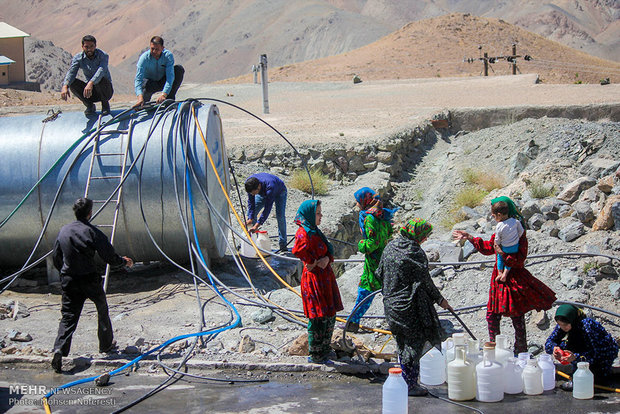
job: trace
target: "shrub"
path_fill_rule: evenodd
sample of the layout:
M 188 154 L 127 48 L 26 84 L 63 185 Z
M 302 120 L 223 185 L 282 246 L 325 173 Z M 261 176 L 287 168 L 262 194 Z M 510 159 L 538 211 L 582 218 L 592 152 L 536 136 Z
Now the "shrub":
M 597 269 L 599 268 L 599 264 L 596 262 L 588 262 L 584 264 L 583 269 L 583 273 L 586 274 L 587 274 L 590 269 Z
M 539 180 L 531 181 L 526 185 L 531 196 L 536 199 L 541 199 L 549 197 L 554 196 L 556 191 L 554 186 L 548 186 L 543 182 Z
M 455 209 L 459 210 L 463 206 L 471 207 L 475 207 L 480 204 L 480 203 L 488 193 L 486 190 L 473 186 L 468 186 L 455 195 Z
M 489 192 L 497 188 L 500 188 L 504 186 L 504 181 L 502 177 L 494 173 L 490 173 L 485 171 L 476 170 L 471 168 L 468 168 L 462 171 L 462 177 L 465 183 L 469 184 L 476 185 L 488 192 Z
M 306 193 L 312 194 L 312 188 L 306 169 L 300 169 L 293 172 L 289 185 Z M 315 195 L 325 195 L 328 191 L 328 177 L 319 170 L 315 169 L 310 169 L 310 174 L 314 188 Z

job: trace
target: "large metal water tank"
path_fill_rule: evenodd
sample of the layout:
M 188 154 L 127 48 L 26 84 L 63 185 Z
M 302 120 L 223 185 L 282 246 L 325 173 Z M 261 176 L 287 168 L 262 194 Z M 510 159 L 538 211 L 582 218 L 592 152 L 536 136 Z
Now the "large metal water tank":
M 141 202 L 149 228 L 156 241 L 169 257 L 185 264 L 189 257 L 184 221 L 191 220 L 186 180 L 190 182 L 197 233 L 203 253 L 210 258 L 221 258 L 225 252 L 227 235 L 222 233 L 216 223 L 220 219 L 210 212 L 199 185 L 204 189 L 215 210 L 228 221 L 228 205 L 215 174 L 220 177 L 227 191 L 229 187 L 229 171 L 219 112 L 215 105 L 205 106 L 195 103 L 195 111 L 215 165 L 214 172 L 188 106 L 186 102 L 183 110 L 172 111 L 161 117 L 150 134 L 154 113 L 135 113 L 103 130 L 127 130 L 133 119 L 133 132 L 127 148 L 128 134 L 113 133 L 100 138 L 100 152 L 108 154 L 122 154 L 128 147 L 126 169 L 137 158 L 150 135 L 147 146 L 124 182 L 114 244 L 118 254 L 131 256 L 138 261 L 162 260 L 162 256 L 148 235 L 140 209 L 138 194 L 138 181 L 141 176 Z M 51 250 L 59 229 L 65 224 L 75 219 L 71 208 L 75 200 L 84 195 L 92 157 L 92 142 L 79 152 L 92 133 L 75 146 L 78 139 L 97 126 L 97 118 L 76 112 L 60 114 L 54 121 L 43 123 L 44 115 L 0 117 L 0 220 L 5 219 L 35 184 L 49 169 L 53 168 L 16 212 L 0 229 L 0 268 L 21 267 L 35 245 L 61 182 L 67 171 L 68 176 L 34 259 Z M 91 176 L 120 176 L 122 155 L 95 157 Z M 119 178 L 92 179 L 88 197 L 94 200 L 106 200 L 120 182 Z M 115 199 L 92 221 L 96 224 L 111 224 Z M 185 157 L 190 158 L 197 180 L 186 172 Z M 180 143 L 183 136 L 187 142 Z

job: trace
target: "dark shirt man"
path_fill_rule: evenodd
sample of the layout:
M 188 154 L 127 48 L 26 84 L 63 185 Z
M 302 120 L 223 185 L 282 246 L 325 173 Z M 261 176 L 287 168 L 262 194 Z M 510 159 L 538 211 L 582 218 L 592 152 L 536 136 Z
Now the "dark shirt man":
M 86 107 L 85 114 L 90 115 L 95 113 L 95 102 L 101 102 L 102 111 L 102 115 L 108 115 L 110 111 L 109 101 L 114 93 L 112 83 L 111 76 L 108 67 L 108 55 L 101 50 L 96 48 L 96 39 L 91 35 L 87 35 L 82 38 L 82 52 L 75 55 L 72 60 L 70 68 L 66 75 L 61 92 L 61 99 L 66 100 L 70 96 L 69 89 L 73 92 L 75 96 L 83 102 Z M 79 69 L 81 68 L 88 82 L 86 82 L 76 78 Z
M 92 212 L 92 200 L 85 198 L 79 198 L 73 206 L 74 212 L 77 220 L 62 227 L 55 242 L 53 254 L 53 261 L 56 268 L 60 271 L 61 277 L 62 296 L 61 319 L 58 330 L 58 334 L 54 344 L 54 353 L 52 361 L 52 366 L 56 372 L 61 372 L 62 356 L 68 356 L 70 349 L 72 337 L 77 327 L 81 312 L 86 299 L 93 301 L 97 309 L 98 319 L 99 352 L 109 352 L 115 348 L 112 326 L 109 316 L 107 302 L 101 279 L 94 260 L 96 253 L 115 270 L 126 265 L 133 266 L 133 260 L 128 257 L 122 257 L 117 254 L 106 235 L 89 222 Z
M 274 175 L 266 173 L 258 173 L 249 177 L 245 183 L 245 188 L 248 195 L 248 218 L 246 225 L 254 224 L 250 231 L 256 231 L 265 222 L 269 215 L 274 204 L 276 208 L 276 217 L 278 225 L 279 239 L 279 246 L 281 251 L 285 251 L 287 247 L 286 218 L 285 217 L 286 209 L 287 189 L 283 181 Z M 262 208 L 263 212 L 257 220 L 258 214 Z
M 137 69 L 134 84 L 136 95 L 138 98 L 135 108 L 140 107 L 146 102 L 150 101 L 152 94 L 159 91 L 163 91 L 156 101 L 158 105 L 166 99 L 175 100 L 177 91 L 182 83 L 184 75 L 184 68 L 179 65 L 175 65 L 173 54 L 168 50 L 164 48 L 164 40 L 158 36 L 154 36 L 150 41 L 150 50 L 145 51 L 140 57 L 137 63 Z

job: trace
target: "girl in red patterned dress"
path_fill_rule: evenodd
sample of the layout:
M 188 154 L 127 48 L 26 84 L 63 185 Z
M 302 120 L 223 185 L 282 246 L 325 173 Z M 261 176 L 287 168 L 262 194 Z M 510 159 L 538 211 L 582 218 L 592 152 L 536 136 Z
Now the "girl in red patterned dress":
M 515 354 L 527 351 L 527 345 L 525 321 L 525 313 L 531 310 L 549 310 L 556 299 L 555 293 L 543 283 L 532 275 L 524 266 L 528 250 L 528 243 L 525 230 L 519 240 L 519 248 L 516 253 L 506 254 L 500 248 L 495 246 L 495 233 L 488 242 L 478 237 L 474 237 L 465 231 L 455 230 L 452 236 L 458 240 L 465 239 L 471 242 L 482 255 L 496 255 L 496 262 L 492 273 L 486 317 L 490 340 L 494 341 L 496 335 L 500 333 L 500 321 L 502 316 L 510 317 L 515 331 Z M 511 199 L 507 197 L 499 197 L 491 201 L 492 205 L 500 201 L 507 202 L 509 209 L 509 216 L 521 221 L 524 229 L 525 229 L 524 221 L 522 216 Z M 498 280 L 497 255 L 502 255 L 507 266 L 512 267 L 505 281 Z
M 335 323 L 335 316 L 343 307 L 334 272 L 331 267 L 333 260 L 333 247 L 318 227 L 322 218 L 322 211 L 320 201 L 316 200 L 307 200 L 302 203 L 297 212 L 295 222 L 299 227 L 296 233 L 292 253 L 300 259 L 304 265 L 300 287 L 302 297 L 304 313 L 309 320 L 308 324 L 309 362 L 323 364 L 331 363 L 329 356 L 332 351 L 331 340 Z

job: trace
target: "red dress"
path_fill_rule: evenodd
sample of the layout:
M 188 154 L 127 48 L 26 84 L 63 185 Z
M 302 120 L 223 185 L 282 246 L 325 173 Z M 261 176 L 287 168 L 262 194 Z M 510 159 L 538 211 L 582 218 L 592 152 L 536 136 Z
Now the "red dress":
M 520 316 L 531 310 L 549 310 L 556 299 L 556 294 L 542 282 L 533 276 L 524 266 L 528 250 L 528 243 L 525 231 L 519 241 L 519 252 L 512 254 L 504 255 L 505 265 L 512 268 L 508 274 L 506 282 L 499 282 L 495 280 L 498 275 L 497 262 L 497 256 L 492 274 L 487 311 L 511 317 Z M 496 255 L 494 248 L 495 233 L 488 242 L 478 237 L 474 238 L 472 242 L 474 246 L 482 255 Z
M 300 288 L 302 297 L 304 313 L 310 319 L 335 316 L 337 312 L 344 309 L 340 295 L 334 272 L 331 267 L 333 260 L 333 256 L 328 253 L 327 247 L 321 238 L 316 234 L 309 236 L 303 227 L 299 227 L 296 233 L 292 253 L 304 262 Z M 316 265 L 311 272 L 307 270 L 306 263 L 314 263 L 314 261 L 327 255 L 330 259 L 330 264 L 323 269 Z

